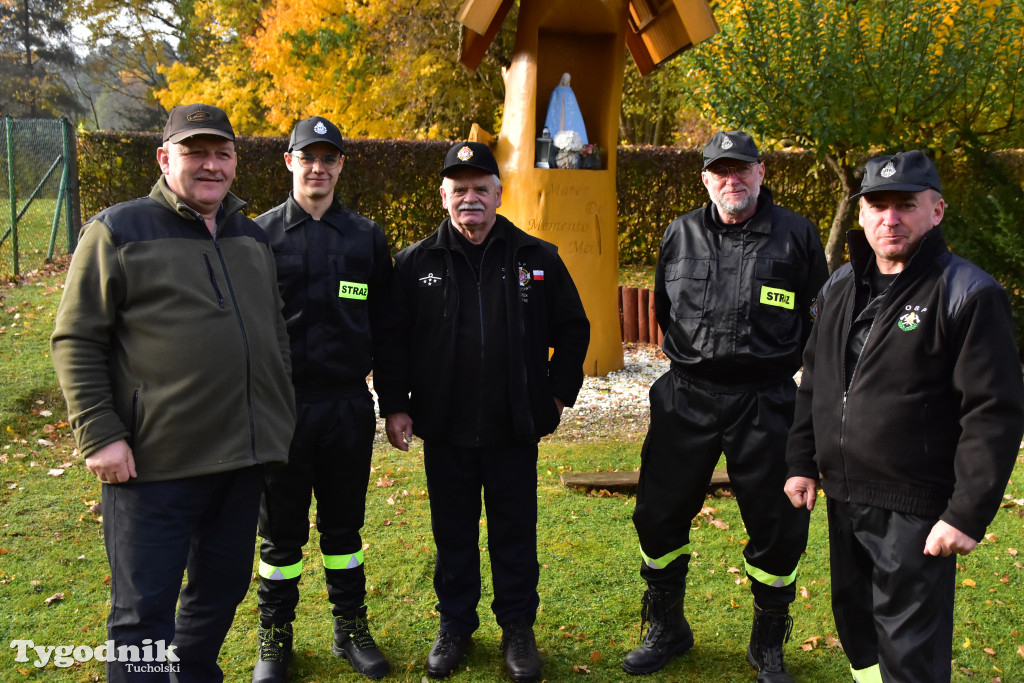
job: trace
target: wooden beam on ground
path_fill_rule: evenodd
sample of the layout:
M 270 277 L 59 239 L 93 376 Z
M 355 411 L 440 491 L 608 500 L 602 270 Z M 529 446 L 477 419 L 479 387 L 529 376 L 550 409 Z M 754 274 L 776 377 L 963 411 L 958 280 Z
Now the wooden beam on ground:
M 601 472 L 563 472 L 560 476 L 562 485 L 572 488 L 579 488 L 625 492 L 631 492 L 636 490 L 638 482 L 639 472 L 635 471 L 619 472 L 603 471 Z M 730 481 L 726 469 L 715 469 L 709 484 L 709 490 L 730 486 Z

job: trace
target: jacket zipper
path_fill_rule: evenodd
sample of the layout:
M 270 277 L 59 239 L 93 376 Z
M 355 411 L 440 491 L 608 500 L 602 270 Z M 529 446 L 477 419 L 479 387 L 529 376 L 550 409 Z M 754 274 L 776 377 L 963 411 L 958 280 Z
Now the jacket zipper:
M 213 290 L 217 300 L 218 305 L 222 310 L 224 307 L 224 298 L 217 284 L 215 274 L 207 254 L 203 253 L 203 259 L 206 266 Z M 216 242 L 213 243 L 217 246 Z

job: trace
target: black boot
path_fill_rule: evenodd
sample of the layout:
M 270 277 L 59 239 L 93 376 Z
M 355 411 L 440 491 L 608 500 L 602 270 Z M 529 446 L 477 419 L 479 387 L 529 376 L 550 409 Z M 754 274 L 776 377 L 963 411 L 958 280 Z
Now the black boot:
M 441 630 L 432 646 L 427 658 L 427 673 L 430 678 L 439 679 L 448 677 L 455 669 L 472 642 L 470 636 L 460 636 Z
M 540 680 L 542 665 L 533 630 L 532 625 L 526 622 L 516 622 L 504 628 L 500 647 L 505 657 L 507 669 L 512 680 L 518 683 L 530 683 Z
M 757 681 L 764 683 L 793 683 L 793 679 L 785 668 L 783 657 L 783 644 L 788 641 L 794 621 L 788 614 L 788 607 L 778 611 L 765 611 L 754 602 L 754 618 L 750 641 L 747 651 L 748 662 L 757 670 Z
M 625 672 L 636 675 L 653 673 L 663 668 L 673 657 L 684 654 L 691 649 L 694 643 L 693 633 L 683 614 L 683 592 L 660 592 L 649 588 L 643 595 L 641 610 L 641 635 L 645 622 L 650 624 L 641 646 L 627 654 L 621 666 Z
M 340 616 L 335 618 L 332 652 L 337 656 L 348 659 L 355 671 L 372 679 L 379 679 L 390 673 L 390 665 L 370 634 L 366 617 L 345 618 Z
M 291 623 L 280 625 L 272 624 L 266 627 L 262 625 L 258 626 L 259 649 L 259 656 L 253 671 L 252 678 L 252 683 L 286 683 L 288 666 L 292 655 L 293 635 Z

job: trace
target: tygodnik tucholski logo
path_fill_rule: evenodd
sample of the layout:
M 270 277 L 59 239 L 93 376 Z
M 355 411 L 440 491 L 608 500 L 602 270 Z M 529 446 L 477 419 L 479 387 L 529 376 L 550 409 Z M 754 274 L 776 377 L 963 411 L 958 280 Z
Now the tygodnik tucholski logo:
M 43 668 L 51 664 L 59 668 L 67 668 L 78 662 L 82 663 L 92 660 L 107 662 L 114 661 L 124 663 L 128 673 L 180 673 L 179 659 L 175 652 L 176 645 L 166 645 L 164 640 L 154 641 L 148 638 L 142 640 L 141 647 L 137 645 L 116 645 L 112 639 L 94 648 L 88 645 L 37 645 L 31 640 L 21 639 L 11 641 L 10 647 L 16 649 L 15 661 L 21 663 L 31 662 L 37 668 Z M 30 660 L 34 654 L 34 661 Z

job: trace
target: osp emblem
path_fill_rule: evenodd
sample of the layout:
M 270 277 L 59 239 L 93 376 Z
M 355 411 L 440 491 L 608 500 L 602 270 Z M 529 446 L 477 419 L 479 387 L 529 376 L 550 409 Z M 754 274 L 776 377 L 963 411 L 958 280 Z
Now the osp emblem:
M 433 274 L 434 273 L 430 272 L 428 274 L 422 277 L 418 278 L 419 286 L 424 287 L 432 287 L 437 285 L 441 283 L 442 278 Z
M 318 135 L 324 135 L 327 131 L 326 127 L 322 121 L 317 121 L 313 129 Z
M 927 311 L 927 307 L 915 306 L 908 305 L 904 308 L 907 312 L 899 318 L 897 325 L 900 330 L 907 332 L 914 330 L 919 326 L 922 320 L 919 314 Z
M 726 137 L 721 144 L 721 149 L 727 150 L 733 147 L 733 143 L 730 139 Z
M 457 157 L 463 162 L 467 161 L 473 157 L 473 152 L 471 148 L 467 146 L 463 146 L 457 153 Z
M 896 170 L 891 160 L 879 171 L 879 175 L 884 178 L 888 178 L 896 174 Z
M 524 266 L 519 266 L 518 271 L 518 280 L 521 287 L 525 286 L 530 282 L 531 278 L 530 271 L 523 267 Z

